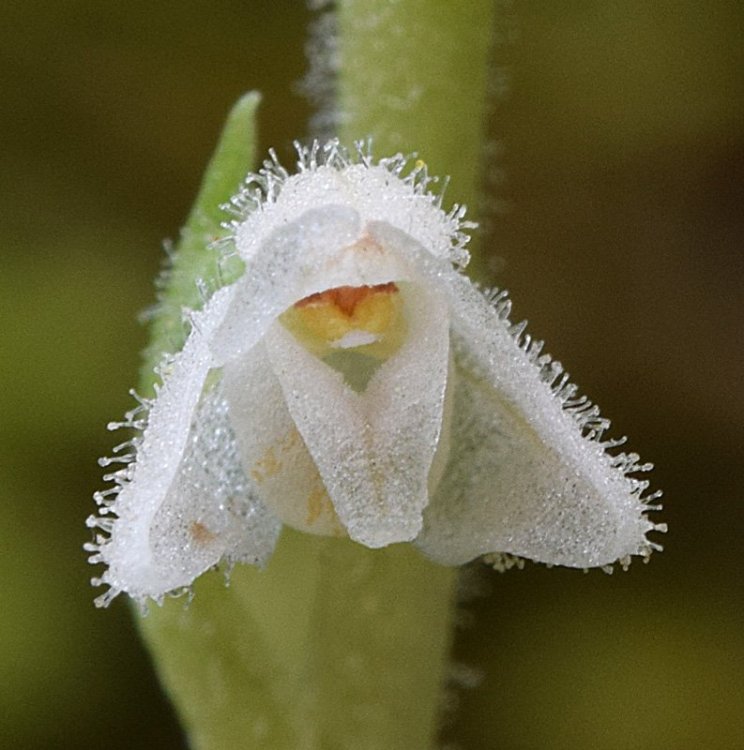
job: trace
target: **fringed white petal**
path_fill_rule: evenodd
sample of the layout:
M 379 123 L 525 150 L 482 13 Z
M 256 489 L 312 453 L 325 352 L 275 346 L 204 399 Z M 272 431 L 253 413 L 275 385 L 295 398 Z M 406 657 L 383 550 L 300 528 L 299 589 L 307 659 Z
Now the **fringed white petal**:
M 167 495 L 153 519 L 150 540 L 154 561 L 175 570 L 181 575 L 192 580 L 206 569 L 223 559 L 229 564 L 239 562 L 257 565 L 264 565 L 273 551 L 281 524 L 260 499 L 258 489 L 243 471 L 233 428 L 229 406 L 220 383 L 216 383 L 200 402 L 180 469 Z
M 99 534 L 95 542 L 87 547 L 93 554 L 90 562 L 107 564 L 107 568 L 97 583 L 108 585 L 110 590 L 97 601 L 105 605 L 122 590 L 141 601 L 149 597 L 158 600 L 165 594 L 190 585 L 194 578 L 224 557 L 230 560 L 265 561 L 278 532 L 278 523 L 268 515 L 247 482 L 241 470 L 225 404 L 218 387 L 204 388 L 214 362 L 207 345 L 226 312 L 233 288 L 217 292 L 202 313 L 193 314 L 191 332 L 182 351 L 159 368 L 163 382 L 150 409 L 143 435 L 135 440 L 136 462 L 110 476 L 119 489 L 113 501 L 100 494 L 101 514 L 112 514 L 117 518 L 91 517 L 88 524 L 111 535 Z
M 335 140 L 322 145 L 315 142 L 308 148 L 299 148 L 298 174 L 291 175 L 274 160 L 266 162 L 258 174 L 248 176 L 243 191 L 230 202 L 239 215 L 233 223 L 236 250 L 249 267 L 259 255 L 263 254 L 267 237 L 296 220 L 306 212 L 316 210 L 322 213 L 330 206 L 351 207 L 358 213 L 363 225 L 378 221 L 384 221 L 411 235 L 434 256 L 462 264 L 467 261 L 467 253 L 464 248 L 469 238 L 461 231 L 475 225 L 461 221 L 464 211 L 457 206 L 447 214 L 441 209 L 440 198 L 428 191 L 433 179 L 428 176 L 425 165 L 399 155 L 376 162 L 360 147 L 353 153 L 346 152 Z
M 446 303 L 436 291 L 412 284 L 403 290 L 408 336 L 398 352 L 380 366 L 362 393 L 356 393 L 335 370 L 309 353 L 289 332 L 276 324 L 265 337 L 272 365 L 281 385 L 290 412 L 318 468 L 337 513 L 352 539 L 371 547 L 381 547 L 391 543 L 412 540 L 421 530 L 422 512 L 428 501 L 428 479 L 441 431 L 449 351 L 449 323 Z
M 508 305 L 502 295 L 494 306 L 464 277 L 452 275 L 446 278 L 450 291 L 456 364 L 454 417 L 448 468 L 425 515 L 425 529 L 418 542 L 427 555 L 444 564 L 459 564 L 485 553 L 508 553 L 546 563 L 582 568 L 607 565 L 619 560 L 625 564 L 630 555 L 647 555 L 655 545 L 645 537 L 655 526 L 645 515 L 649 508 L 642 494 L 648 484 L 629 475 L 650 468 L 637 463 L 637 456 L 611 456 L 600 437 L 609 424 L 598 416 L 598 411 L 582 400 L 572 401 L 575 390 L 562 375 L 562 368 L 512 326 L 507 322 Z

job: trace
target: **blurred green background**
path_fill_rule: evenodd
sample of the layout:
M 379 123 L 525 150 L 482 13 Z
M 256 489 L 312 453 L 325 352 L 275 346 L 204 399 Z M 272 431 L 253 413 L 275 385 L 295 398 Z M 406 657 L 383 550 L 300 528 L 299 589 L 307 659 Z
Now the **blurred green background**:
M 667 551 L 612 577 L 534 566 L 502 575 L 470 569 L 455 651 L 454 683 L 469 683 L 480 672 L 480 687 L 451 694 L 445 738 L 468 750 L 741 748 L 744 735 L 744 592 L 741 570 L 744 442 L 742 202 L 744 177 L 743 6 L 734 2 L 570 1 L 504 2 L 495 53 L 496 87 L 509 80 L 490 121 L 494 159 L 486 241 L 497 283 L 514 293 L 516 317 L 529 317 L 532 333 L 542 338 L 635 449 L 657 464 L 653 482 L 666 490 Z M 302 53 L 309 14 L 301 3 L 286 0 L 210 3 L 10 0 L 0 6 L 0 322 L 0 582 L 0 748 L 177 748 L 186 745 L 138 642 L 123 600 L 104 612 L 94 611 L 82 546 L 93 491 L 102 484 L 96 460 L 114 444 L 104 425 L 128 409 L 146 333 L 136 315 L 152 304 L 163 239 L 176 237 L 232 101 L 248 88 L 262 89 L 261 142 L 289 160 L 292 138 L 304 135 L 309 109 L 294 87 L 307 67 Z

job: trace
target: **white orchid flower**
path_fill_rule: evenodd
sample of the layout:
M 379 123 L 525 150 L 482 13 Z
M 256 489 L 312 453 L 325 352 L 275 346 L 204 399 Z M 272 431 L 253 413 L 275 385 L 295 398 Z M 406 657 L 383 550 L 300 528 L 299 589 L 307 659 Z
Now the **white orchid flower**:
M 300 151 L 299 172 L 291 176 L 273 160 L 232 201 L 242 217 L 232 223 L 234 247 L 245 265 L 245 273 L 190 316 L 191 330 L 183 350 L 158 368 L 162 383 L 155 398 L 128 415 L 124 425 L 142 430 L 124 467 L 108 476 L 114 487 L 96 496 L 101 510 L 87 524 L 103 531 L 89 547 L 92 562 L 108 566 L 97 582 L 110 588 L 97 602 L 104 605 L 122 590 L 141 602 L 189 587 L 196 577 L 219 562 L 266 564 L 284 523 L 308 533 L 344 536 L 372 548 L 410 541 L 435 562 L 455 566 L 483 555 L 505 566 L 515 557 L 580 568 L 626 562 L 659 546 L 645 537 L 650 530 L 665 530 L 646 518 L 658 493 L 645 495 L 648 483 L 631 476 L 649 469 L 635 454 L 612 454 L 621 441 L 603 440 L 608 424 L 529 335 L 508 321 L 509 303 L 504 293 L 482 293 L 460 270 L 467 261 L 464 210 L 443 211 L 423 167 L 398 156 L 375 163 L 362 152 L 350 155 L 334 142 Z

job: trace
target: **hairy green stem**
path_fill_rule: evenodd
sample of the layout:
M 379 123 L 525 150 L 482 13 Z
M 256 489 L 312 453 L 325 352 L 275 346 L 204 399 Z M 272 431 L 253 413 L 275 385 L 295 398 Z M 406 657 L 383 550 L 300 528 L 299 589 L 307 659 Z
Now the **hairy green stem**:
M 489 63 L 495 23 L 495 2 L 491 0 L 403 0 L 339 0 L 338 5 L 339 46 L 340 61 L 337 88 L 341 139 L 347 143 L 371 137 L 376 156 L 388 156 L 395 152 L 416 153 L 427 164 L 430 174 L 450 178 L 446 194 L 450 200 L 470 207 L 469 216 L 476 220 L 484 161 Z M 475 246 L 469 273 L 476 278 L 482 274 L 485 265 Z
M 218 572 L 205 575 L 196 582 L 194 600 L 187 606 L 173 599 L 141 621 L 141 629 L 155 656 L 163 682 L 181 714 L 193 747 L 214 749 L 255 748 L 305 750 L 387 750 L 427 748 L 435 732 L 444 654 L 449 644 L 449 594 L 451 571 L 445 568 L 422 569 L 420 554 L 409 545 L 395 545 L 381 552 L 368 549 L 347 540 L 316 537 L 286 529 L 266 570 L 240 566 L 233 571 L 229 589 Z

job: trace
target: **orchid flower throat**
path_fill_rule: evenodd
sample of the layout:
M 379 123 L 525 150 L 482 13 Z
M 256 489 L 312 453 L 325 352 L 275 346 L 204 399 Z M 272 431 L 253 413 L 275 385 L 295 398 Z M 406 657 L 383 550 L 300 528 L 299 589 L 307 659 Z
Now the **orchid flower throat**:
M 404 306 L 404 292 L 394 281 L 380 284 L 336 287 L 304 297 L 283 313 L 278 319 L 308 351 L 342 374 L 349 385 L 357 392 L 361 392 L 382 363 L 394 355 L 399 350 L 407 331 Z

